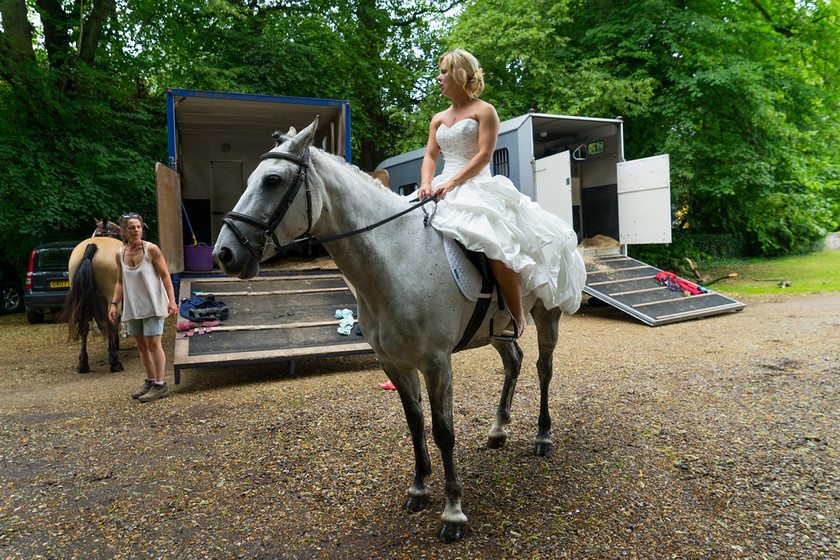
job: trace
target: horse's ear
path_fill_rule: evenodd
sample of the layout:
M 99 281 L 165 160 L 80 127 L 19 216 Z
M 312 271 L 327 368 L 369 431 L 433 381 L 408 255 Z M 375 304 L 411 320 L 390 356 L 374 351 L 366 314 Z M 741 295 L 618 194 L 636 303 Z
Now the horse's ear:
M 292 139 L 289 144 L 290 152 L 302 154 L 306 148 L 312 145 L 317 128 L 319 119 L 319 116 L 316 116 L 313 122 Z
M 272 138 L 275 142 L 275 148 L 278 147 L 289 140 L 294 137 L 298 133 L 294 127 L 290 127 L 289 131 L 285 134 L 277 130 L 272 134 Z

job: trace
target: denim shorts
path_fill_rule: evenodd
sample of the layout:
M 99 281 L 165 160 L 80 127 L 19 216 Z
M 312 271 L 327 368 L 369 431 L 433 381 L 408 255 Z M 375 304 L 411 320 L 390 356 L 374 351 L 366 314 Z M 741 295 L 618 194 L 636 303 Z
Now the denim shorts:
M 163 335 L 165 318 L 161 317 L 147 317 L 149 318 L 126 320 L 126 331 L 129 336 L 136 336 L 141 334 L 145 336 L 158 336 Z

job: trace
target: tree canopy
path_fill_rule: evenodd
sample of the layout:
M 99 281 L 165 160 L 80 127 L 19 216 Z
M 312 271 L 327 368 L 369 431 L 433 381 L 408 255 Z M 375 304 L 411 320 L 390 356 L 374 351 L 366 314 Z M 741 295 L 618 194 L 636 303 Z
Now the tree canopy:
M 344 99 L 351 101 L 353 162 L 369 170 L 386 157 L 424 145 L 429 116 L 446 105 L 434 84 L 437 56 L 444 50 L 460 46 L 473 52 L 483 64 L 488 85 L 484 98 L 495 104 L 503 120 L 530 111 L 603 117 L 624 116 L 629 159 L 670 152 L 676 230 L 693 233 L 728 233 L 745 237 L 756 254 L 780 254 L 800 250 L 840 222 L 840 175 L 836 147 L 840 138 L 838 6 L 827 0 L 792 2 L 701 0 L 355 0 L 339 3 L 309 0 L 93 0 L 83 3 L 60 0 L 0 0 L 0 245 L 17 260 L 39 241 L 88 236 L 94 217 L 113 217 L 130 208 L 155 216 L 154 161 L 166 161 L 164 90 L 169 87 Z

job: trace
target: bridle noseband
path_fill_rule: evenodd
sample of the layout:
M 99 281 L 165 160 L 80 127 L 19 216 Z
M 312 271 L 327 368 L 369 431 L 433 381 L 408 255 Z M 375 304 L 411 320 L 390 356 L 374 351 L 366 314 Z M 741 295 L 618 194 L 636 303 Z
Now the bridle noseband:
M 280 246 L 275 231 L 291 206 L 302 185 L 305 189 L 307 204 L 307 213 L 308 225 L 304 237 L 308 236 L 312 226 L 312 197 L 307 172 L 310 161 L 310 149 L 306 148 L 301 159 L 283 152 L 269 152 L 262 155 L 259 160 L 272 159 L 284 159 L 299 164 L 299 170 L 292 185 L 284 194 L 268 221 L 264 222 L 246 214 L 231 211 L 224 217 L 223 221 L 232 231 L 239 241 L 243 245 L 260 261 L 264 259 L 269 245 L 276 252 Z M 235 224 L 234 220 L 248 223 L 264 230 L 264 241 L 259 250 L 252 245 L 248 239 Z

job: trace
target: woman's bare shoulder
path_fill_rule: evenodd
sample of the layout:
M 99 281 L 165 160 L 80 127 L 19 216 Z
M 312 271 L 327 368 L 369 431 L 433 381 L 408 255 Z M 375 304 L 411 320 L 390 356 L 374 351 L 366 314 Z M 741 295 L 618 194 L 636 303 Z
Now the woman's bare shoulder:
M 497 111 L 494 106 L 490 103 L 478 98 L 476 108 L 476 114 L 479 119 L 487 118 L 494 119 L 498 119 Z

